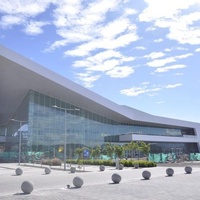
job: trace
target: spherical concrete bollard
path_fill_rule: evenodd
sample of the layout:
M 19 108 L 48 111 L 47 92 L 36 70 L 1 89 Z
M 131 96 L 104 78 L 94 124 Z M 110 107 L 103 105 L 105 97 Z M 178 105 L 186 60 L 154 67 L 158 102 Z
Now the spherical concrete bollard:
M 123 164 L 119 164 L 119 170 L 121 170 L 125 167 L 124 166 Z
M 51 172 L 51 171 L 50 167 L 45 167 L 44 171 L 45 171 L 46 174 L 50 174 Z
M 166 170 L 166 174 L 169 176 L 173 176 L 174 172 L 175 171 L 171 168 L 167 168 Z
M 111 178 L 113 182 L 118 184 L 121 180 L 121 176 L 119 174 L 115 173 L 114 173 Z
M 192 172 L 192 167 L 188 166 L 185 167 L 185 171 L 187 174 L 191 174 Z
M 137 169 L 139 168 L 139 164 L 134 164 L 134 168 Z
M 76 172 L 76 168 L 75 167 L 71 167 L 70 169 L 71 173 L 75 173 Z
M 148 180 L 149 178 L 150 180 L 151 174 L 149 171 L 145 170 L 146 171 L 143 171 L 142 175 L 144 179 Z
M 100 165 L 100 168 L 99 166 L 100 171 L 104 171 L 105 170 L 105 166 L 104 165 Z
M 73 185 L 77 188 L 81 188 L 83 184 L 84 183 L 82 178 L 78 177 L 75 177 L 73 180 Z
M 21 168 L 17 168 L 15 171 L 16 175 L 22 175 L 23 171 Z
M 26 194 L 29 194 L 33 191 L 34 187 L 33 183 L 29 181 L 24 181 L 21 186 L 21 190 Z

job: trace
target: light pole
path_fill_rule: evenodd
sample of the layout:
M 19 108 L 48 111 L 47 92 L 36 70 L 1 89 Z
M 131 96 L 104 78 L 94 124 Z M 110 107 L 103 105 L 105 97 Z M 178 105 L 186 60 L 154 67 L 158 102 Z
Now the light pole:
M 18 165 L 20 165 L 21 161 L 21 131 L 22 123 L 28 122 L 26 121 L 18 120 L 14 119 L 10 119 L 13 121 L 21 123 L 20 124 L 20 129 L 19 142 L 19 152 L 18 161 Z
M 66 127 L 67 129 L 66 125 L 67 127 L 66 122 L 66 117 L 67 111 L 79 111 L 80 109 L 79 108 L 69 109 L 61 107 L 59 107 L 56 105 L 52 105 L 53 108 L 57 109 L 64 110 L 65 114 L 65 121 L 64 122 L 65 124 L 64 129 L 65 127 L 64 134 L 64 153 L 63 157 L 64 167 L 64 171 L 66 171 Z

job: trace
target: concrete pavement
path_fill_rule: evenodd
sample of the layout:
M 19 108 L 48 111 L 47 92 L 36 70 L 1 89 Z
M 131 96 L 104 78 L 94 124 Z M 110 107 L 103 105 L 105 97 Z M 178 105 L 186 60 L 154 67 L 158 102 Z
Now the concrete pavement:
M 200 163 L 185 163 L 181 165 L 175 164 L 170 164 L 153 168 L 143 168 L 138 169 L 130 168 L 125 168 L 122 170 L 117 170 L 113 167 L 106 167 L 105 171 L 100 172 L 98 166 L 85 166 L 85 172 L 70 173 L 70 171 L 64 171 L 59 168 L 52 169 L 51 174 L 46 175 L 43 168 L 39 165 L 31 166 L 32 165 L 20 166 L 23 170 L 23 174 L 20 176 L 15 175 L 15 170 L 18 166 L 17 164 L 1 163 L 0 166 L 0 200 L 20 199 L 35 200 L 60 200 L 64 199 L 79 200 L 104 200 L 125 199 L 138 200 L 142 199 L 149 200 L 170 200 L 174 199 L 179 200 L 185 199 L 190 200 L 194 200 L 199 199 L 200 177 Z M 21 187 L 22 182 L 27 180 L 34 182 L 34 189 L 32 193 L 28 195 L 23 194 Z M 73 186 L 72 181 L 75 176 L 81 177 L 84 181 L 83 187 L 78 189 Z M 112 173 L 117 173 L 121 175 L 122 179 L 119 184 L 113 184 L 111 179 Z M 145 169 L 151 172 L 151 176 L 150 180 L 143 180 L 142 173 Z M 175 173 L 173 177 L 167 177 L 166 170 L 168 167 L 172 167 Z M 192 174 L 185 174 L 184 167 L 189 164 L 193 169 Z M 69 189 L 65 186 L 70 185 Z

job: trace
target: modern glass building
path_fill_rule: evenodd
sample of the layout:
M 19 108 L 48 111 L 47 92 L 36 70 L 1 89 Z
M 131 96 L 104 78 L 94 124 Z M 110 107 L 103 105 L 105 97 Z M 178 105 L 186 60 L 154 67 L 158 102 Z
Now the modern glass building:
M 75 149 L 83 147 L 94 147 L 98 145 L 103 146 L 106 142 L 110 142 L 122 144 L 132 141 L 143 141 L 151 143 L 151 152 L 155 153 L 174 152 L 178 151 L 184 153 L 195 153 L 199 152 L 199 144 L 200 124 L 196 123 L 154 116 L 126 106 L 121 106 L 110 101 L 95 93 L 21 56 L 1 46 L 0 47 L 0 162 L 17 162 L 20 154 L 20 161 L 29 162 L 46 158 L 52 158 L 56 157 L 62 159 L 66 156 L 66 158 L 76 158 Z

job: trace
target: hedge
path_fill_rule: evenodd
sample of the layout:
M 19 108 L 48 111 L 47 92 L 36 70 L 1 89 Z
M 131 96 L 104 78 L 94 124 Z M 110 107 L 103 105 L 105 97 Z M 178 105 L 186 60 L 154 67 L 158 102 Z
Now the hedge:
M 111 160 L 76 160 L 70 159 L 72 160 L 68 160 L 65 162 L 72 164 L 77 164 L 82 165 L 80 164 L 89 165 L 100 165 L 111 166 L 115 166 L 115 161 Z M 145 160 L 120 160 L 120 164 L 123 164 L 125 168 L 126 167 L 134 167 L 135 164 L 139 164 L 139 167 L 145 168 L 143 167 L 155 167 L 158 165 L 154 162 Z

